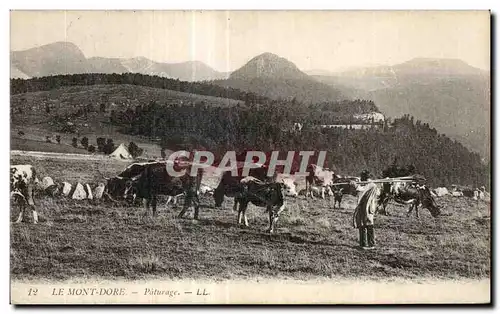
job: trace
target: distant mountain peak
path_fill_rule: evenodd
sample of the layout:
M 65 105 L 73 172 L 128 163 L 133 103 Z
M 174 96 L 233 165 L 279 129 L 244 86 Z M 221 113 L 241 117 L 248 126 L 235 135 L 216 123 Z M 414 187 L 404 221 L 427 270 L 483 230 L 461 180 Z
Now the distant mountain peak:
M 230 78 L 239 79 L 264 78 L 287 79 L 309 79 L 309 76 L 301 71 L 295 64 L 285 58 L 269 52 L 265 52 L 251 59 L 243 66 L 239 69 L 233 72 L 230 76 Z
M 448 66 L 471 67 L 469 64 L 464 61 L 460 59 L 450 58 L 424 58 L 418 57 L 420 58 L 414 58 L 402 63 L 403 65 L 407 65 L 430 66 Z

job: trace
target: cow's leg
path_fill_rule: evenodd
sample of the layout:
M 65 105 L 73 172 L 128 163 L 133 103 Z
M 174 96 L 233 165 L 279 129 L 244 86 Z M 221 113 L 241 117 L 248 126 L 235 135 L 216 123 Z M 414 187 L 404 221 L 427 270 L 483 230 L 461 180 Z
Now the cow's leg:
M 414 206 L 413 208 L 414 204 L 412 203 L 410 203 L 409 209 L 407 213 L 407 217 L 410 217 L 412 210 L 413 212 Z
M 285 204 L 282 204 L 277 211 L 273 211 L 273 206 L 268 206 L 268 207 L 270 222 L 269 232 L 272 233 L 274 232 L 274 228 L 279 218 L 280 213 L 284 210 L 285 206 Z
M 233 212 L 237 212 L 238 211 L 238 207 L 239 201 L 236 196 L 234 199 L 233 210 Z
M 214 197 L 215 207 L 218 208 L 223 209 L 222 206 L 222 204 L 224 200 L 224 188 L 223 184 L 219 184 L 215 190 L 213 196 Z
M 17 221 L 16 219 L 16 223 L 18 223 L 22 222 L 22 221 L 24 214 L 24 201 L 23 204 L 21 206 L 19 215 Z
M 270 233 L 273 233 L 274 229 L 273 231 L 273 213 L 272 206 L 267 206 L 267 210 L 269 215 L 269 227 L 267 231 Z
M 237 218 L 237 225 L 240 225 L 242 221 L 242 217 L 241 206 L 240 204 L 240 207 L 238 211 Z
M 187 210 L 191 205 L 191 204 L 194 200 L 194 198 L 198 198 L 197 197 L 195 192 L 193 196 L 190 192 L 187 192 L 186 196 L 185 197 L 184 205 L 181 211 L 178 216 L 178 218 L 182 218 Z M 195 202 L 195 208 L 194 219 L 198 219 L 198 214 L 196 208 L 198 207 Z
M 192 199 L 194 206 L 194 219 L 197 220 L 199 219 L 199 210 L 200 204 L 199 200 L 198 195 L 197 193 L 194 193 L 193 197 L 192 195 Z
M 157 195 L 155 194 L 156 195 L 152 195 L 151 200 L 151 204 L 153 217 L 156 217 L 157 215 Z
M 246 214 L 246 211 L 248 207 L 248 203 L 246 204 L 245 205 L 242 211 L 243 216 L 244 220 L 244 224 L 247 228 L 249 226 L 248 221 Z
M 325 189 L 323 186 L 321 189 L 321 198 L 324 199 L 325 199 Z
M 33 207 L 32 206 L 33 219 L 33 223 L 36 224 L 38 223 L 38 214 L 35 208 Z
M 238 213 L 237 224 L 240 225 L 241 225 L 242 221 L 243 218 L 246 212 L 246 211 L 248 204 L 248 203 L 244 201 L 240 201 L 239 204 L 238 209 Z
M 183 208 L 182 209 L 178 215 L 178 218 L 183 218 L 184 215 L 188 208 L 189 208 L 191 201 L 190 197 L 186 197 Z
M 148 216 L 149 212 L 149 199 L 147 196 L 145 199 L 144 197 L 142 201 L 143 203 L 144 209 L 145 211 L 143 216 Z
M 167 205 L 172 201 L 173 197 L 172 196 L 168 196 L 167 198 L 166 205 Z

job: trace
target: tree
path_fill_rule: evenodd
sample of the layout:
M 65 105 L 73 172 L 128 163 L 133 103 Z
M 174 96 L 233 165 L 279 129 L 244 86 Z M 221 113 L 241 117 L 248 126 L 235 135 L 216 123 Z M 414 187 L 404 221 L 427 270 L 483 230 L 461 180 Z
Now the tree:
M 61 141 L 61 136 L 60 135 L 56 135 L 56 140 L 59 145 Z
M 82 147 L 83 146 L 86 150 L 88 147 L 89 141 L 87 137 L 83 137 L 81 140 Z
M 103 101 L 101 104 L 100 102 L 100 111 L 101 113 L 105 113 L 106 111 L 106 105 Z
M 87 152 L 94 153 L 95 153 L 96 149 L 95 146 L 91 145 L 89 145 L 87 150 L 89 151 Z
M 75 136 L 72 140 L 72 146 L 76 148 L 78 147 L 78 140 Z
M 138 145 L 133 142 L 130 142 L 128 147 L 129 153 L 133 156 L 131 157 L 135 158 L 139 156 L 142 155 L 143 151 L 143 149 L 137 146 Z
M 51 110 L 50 111 L 50 107 L 49 104 L 46 104 L 45 107 L 46 114 L 47 112 L 49 114 Z

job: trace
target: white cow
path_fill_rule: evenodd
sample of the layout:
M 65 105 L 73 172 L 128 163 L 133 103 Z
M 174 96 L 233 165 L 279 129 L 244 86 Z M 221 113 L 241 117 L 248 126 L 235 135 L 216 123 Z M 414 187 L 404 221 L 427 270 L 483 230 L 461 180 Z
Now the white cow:
M 445 187 L 439 187 L 435 189 L 434 188 L 434 193 L 439 197 L 440 197 L 450 194 L 447 188 Z

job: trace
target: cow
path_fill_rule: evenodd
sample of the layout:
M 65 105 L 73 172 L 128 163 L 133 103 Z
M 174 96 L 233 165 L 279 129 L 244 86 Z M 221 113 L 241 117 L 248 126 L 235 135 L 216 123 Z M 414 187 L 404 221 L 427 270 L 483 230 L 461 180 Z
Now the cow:
M 333 184 L 333 191 L 335 195 L 335 189 L 337 189 L 342 188 L 343 194 L 348 194 L 354 196 L 358 195 L 358 186 L 360 181 L 359 178 L 355 177 L 339 177 L 334 179 Z
M 417 219 L 419 217 L 418 208 L 420 206 L 427 208 L 433 217 L 438 217 L 441 213 L 441 206 L 438 206 L 431 194 L 430 190 L 427 186 L 416 183 L 396 182 L 391 183 L 384 183 L 379 200 L 380 205 L 379 207 L 379 211 L 387 215 L 386 207 L 391 199 L 400 204 L 409 204 L 410 206 L 406 216 L 410 216 L 411 212 L 415 209 Z
M 152 208 L 153 216 L 157 215 L 156 209 L 157 199 L 157 195 L 176 196 L 184 193 L 185 199 L 183 208 L 177 217 L 182 218 L 193 202 L 195 208 L 194 215 L 194 219 L 199 219 L 199 203 L 198 192 L 201 182 L 203 171 L 199 168 L 196 176 L 191 176 L 191 165 L 185 168 L 186 172 L 180 176 L 171 176 L 168 172 L 165 162 L 151 162 L 144 165 L 142 171 L 127 181 L 123 197 L 126 199 L 135 193 L 137 198 L 142 198 L 145 209 L 145 215 L 148 214 L 150 205 Z
M 314 196 L 321 197 L 321 189 L 319 187 L 313 186 L 309 188 L 311 189 L 310 190 L 309 193 L 312 193 Z M 306 188 L 304 188 L 298 192 L 298 195 L 302 196 L 306 196 L 307 198 L 307 194 L 308 192 Z
M 276 182 L 265 182 L 253 177 L 249 176 L 240 180 L 241 191 L 235 194 L 235 204 L 239 204 L 238 209 L 238 215 L 237 222 L 239 226 L 244 218 L 244 225 L 248 227 L 248 222 L 246 212 L 249 202 L 259 207 L 265 207 L 269 215 L 269 227 L 266 232 L 273 233 L 280 214 L 285 208 L 285 192 L 284 183 Z
M 434 191 L 437 196 L 437 197 L 441 197 L 449 194 L 449 192 L 447 188 L 445 187 L 439 187 L 435 189 L 434 190 Z
M 233 176 L 229 170 L 222 173 L 220 182 L 215 190 L 213 195 L 215 203 L 215 207 L 222 209 L 222 205 L 224 200 L 224 196 L 233 197 L 241 191 L 241 187 L 240 182 L 244 177 L 242 174 L 244 163 L 239 161 L 237 164 L 238 172 L 238 176 Z M 268 170 L 267 166 L 262 165 L 261 167 L 249 169 L 249 176 L 253 177 L 261 181 L 266 182 L 271 182 L 276 180 L 276 176 L 268 176 L 267 174 Z
M 337 202 L 339 206 L 339 210 L 341 208 L 341 204 L 344 192 L 344 188 L 340 187 L 342 188 L 336 188 L 333 190 L 334 200 L 334 208 L 333 206 L 334 210 Z
M 306 171 L 308 174 L 306 177 L 306 197 L 309 196 L 314 197 L 311 190 L 312 186 L 318 186 L 321 191 L 321 198 L 325 199 L 325 191 L 331 197 L 333 193 L 330 187 L 334 180 L 334 179 L 338 178 L 333 171 L 328 170 L 314 164 L 309 164 Z
M 137 176 L 142 173 L 142 172 L 147 165 L 154 164 L 157 162 L 153 161 L 147 161 L 149 162 L 135 163 L 131 164 L 128 166 L 121 172 L 114 177 L 108 178 L 101 174 L 106 181 L 105 188 L 103 194 L 113 200 L 123 198 L 126 187 L 127 182 L 132 178 Z
M 14 165 L 10 167 L 10 185 L 11 197 L 16 197 L 21 205 L 21 210 L 16 223 L 21 223 L 24 215 L 25 206 L 27 205 L 31 208 L 33 216 L 33 222 L 34 224 L 38 223 L 38 213 L 37 213 L 34 201 L 34 189 L 39 183 L 34 166 L 30 165 Z

